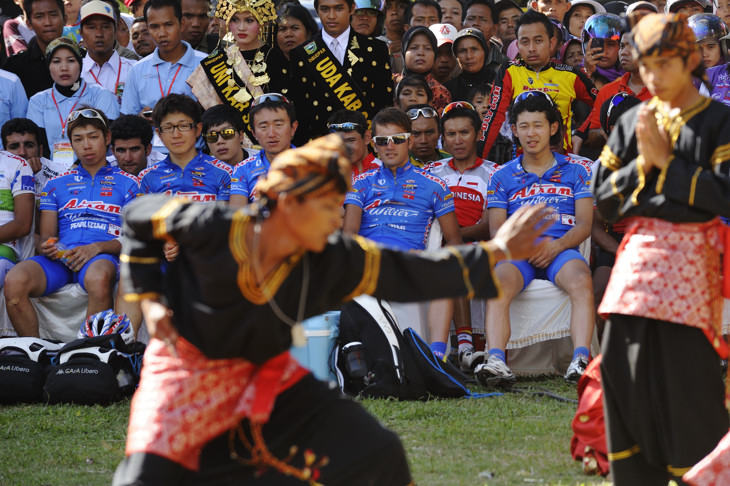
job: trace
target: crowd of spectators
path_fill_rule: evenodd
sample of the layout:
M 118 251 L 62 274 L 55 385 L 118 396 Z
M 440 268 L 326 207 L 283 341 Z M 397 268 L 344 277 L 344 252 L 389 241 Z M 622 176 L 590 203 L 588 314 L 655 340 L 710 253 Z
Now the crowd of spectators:
M 207 0 L 55 0 L 23 0 L 21 14 L 4 19 L 4 62 L 0 71 L 1 178 L 0 269 L 9 317 L 18 335 L 39 335 L 39 323 L 29 299 L 56 292 L 73 281 L 89 292 L 88 314 L 112 307 L 128 315 L 137 331 L 142 319 L 138 306 L 121 298 L 124 288 L 116 291 L 123 205 L 142 193 L 162 193 L 199 201 L 226 201 L 238 208 L 256 201 L 255 183 L 279 153 L 326 133 L 340 133 L 351 152 L 354 188 L 344 202 L 343 232 L 407 250 L 423 250 L 435 221 L 447 245 L 487 239 L 519 205 L 545 202 L 556 210 L 550 250 L 528 262 L 509 262 L 496 268 L 504 294 L 487 306 L 487 353 L 476 349 L 474 338 L 468 299 L 433 302 L 428 318 L 432 347 L 437 357 L 445 356 L 450 324 L 455 321 L 459 363 L 488 385 L 515 379 L 506 364 L 505 348 L 510 332 L 509 302 L 535 278 L 549 279 L 569 295 L 574 313 L 570 324 L 575 350 L 566 378 L 576 381 L 591 358 L 589 348 L 595 324 L 600 337 L 603 322 L 594 315 L 622 235 L 622 224 L 607 225 L 592 209 L 589 184 L 592 166 L 617 120 L 627 109 L 651 97 L 633 60 L 624 16 L 665 10 L 688 14 L 709 78 L 702 93 L 730 105 L 726 39 L 730 15 L 725 1 L 712 7 L 703 0 L 639 1 L 631 4 L 588 0 L 535 0 L 526 5 L 508 0 L 384 0 L 314 0 L 314 13 L 300 4 L 221 0 L 213 10 Z M 21 262 L 18 241 L 35 230 L 36 256 Z M 590 235 L 595 252 L 588 261 L 575 248 Z M 170 241 L 160 257 L 173 262 L 180 250 Z

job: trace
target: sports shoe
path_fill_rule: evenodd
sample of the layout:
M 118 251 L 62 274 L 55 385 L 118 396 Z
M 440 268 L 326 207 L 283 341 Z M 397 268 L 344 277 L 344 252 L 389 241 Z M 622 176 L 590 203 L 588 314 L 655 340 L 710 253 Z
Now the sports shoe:
M 489 356 L 487 362 L 479 365 L 475 369 L 475 375 L 479 383 L 488 388 L 497 387 L 510 387 L 516 381 L 516 377 L 503 360 L 495 356 Z
M 573 358 L 570 364 L 564 377 L 565 380 L 573 384 L 577 384 L 581 376 L 583 375 L 588 364 L 588 359 L 584 356 L 580 354 Z
M 461 371 L 468 372 L 473 370 L 478 365 L 485 362 L 486 357 L 486 353 L 481 351 L 476 351 L 472 346 L 459 352 L 458 357 L 459 355 L 459 362 Z

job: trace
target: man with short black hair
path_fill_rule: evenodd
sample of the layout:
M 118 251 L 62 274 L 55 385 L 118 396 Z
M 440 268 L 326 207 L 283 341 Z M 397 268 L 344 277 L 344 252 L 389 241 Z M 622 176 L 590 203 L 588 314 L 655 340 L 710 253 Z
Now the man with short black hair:
M 186 42 L 181 39 L 181 30 L 182 12 L 179 0 L 149 0 L 145 6 L 145 17 L 149 32 L 157 46 L 154 52 L 133 66 L 129 75 L 122 99 L 121 112 L 125 114 L 139 114 L 149 119 L 150 113 L 158 100 L 172 93 L 182 94 L 195 98 L 186 81 L 206 55 L 195 50 Z
M 243 148 L 245 126 L 240 112 L 231 106 L 222 104 L 213 106 L 204 112 L 201 118 L 203 138 L 207 144 L 211 156 L 233 167 L 248 157 L 248 153 Z
M 411 105 L 405 110 L 411 120 L 412 128 L 411 127 L 412 146 L 410 153 L 410 162 L 417 167 L 422 168 L 431 163 L 446 158 L 450 157 L 450 154 L 438 148 L 438 144 L 440 137 L 440 119 L 437 111 L 428 104 Z
M 509 46 L 516 38 L 516 24 L 523 12 L 519 5 L 511 0 L 501 0 L 495 4 L 495 12 L 497 17 L 496 26 L 496 35 L 502 43 L 502 53 L 506 55 L 507 50 Z
M 290 57 L 293 73 L 292 77 L 295 82 L 301 81 L 302 85 L 294 102 L 298 109 L 297 116 L 305 133 L 301 134 L 299 139 L 314 138 L 328 133 L 327 121 L 333 112 L 343 108 L 364 113 L 370 119 L 382 108 L 393 105 L 393 83 L 389 63 L 388 49 L 384 42 L 358 34 L 350 26 L 350 17 L 356 8 L 353 0 L 315 0 L 314 4 L 322 23 L 322 30 L 311 39 L 290 51 Z
M 112 156 L 108 158 L 111 162 L 115 161 L 117 166 L 126 172 L 137 176 L 146 168 L 153 165 L 162 158 L 160 153 L 155 153 L 159 160 L 150 159 L 152 152 L 152 144 L 153 132 L 149 122 L 136 115 L 122 115 L 110 124 Z
M 65 21 L 64 5 L 62 0 L 24 0 L 23 8 L 28 26 L 36 32 L 36 36 L 28 42 L 28 49 L 9 58 L 5 62 L 2 68 L 17 75 L 21 80 L 28 98 L 39 92 L 51 87 L 53 83 L 45 57 L 45 51 L 48 44 L 62 35 Z
M 495 26 L 498 21 L 495 3 L 491 0 L 471 0 L 466 8 L 464 17 L 463 28 L 473 27 L 481 31 L 488 40 L 495 34 Z
M 86 55 L 83 60 L 82 76 L 89 84 L 98 84 L 114 94 L 121 104 L 122 95 L 128 75 L 135 61 L 120 56 L 114 49 L 117 22 L 113 10 L 107 3 L 100 0 L 92 0 L 81 7 L 80 32 L 87 50 Z
M 210 2 L 207 0 L 181 0 L 182 16 L 181 31 L 182 39 L 187 42 L 196 50 L 209 54 L 218 44 L 218 34 L 207 34 L 210 21 L 210 17 L 208 16 L 210 9 Z
M 375 158 L 374 154 L 369 152 L 368 147 L 371 143 L 372 137 L 371 131 L 367 127 L 367 120 L 361 112 L 346 110 L 339 110 L 332 115 L 328 121 L 328 128 L 333 133 L 338 133 L 343 139 L 349 151 L 354 177 L 362 173 L 379 167 L 378 163 L 374 162 Z
M 132 44 L 136 53 L 142 58 L 143 58 L 152 53 L 155 49 L 155 44 L 149 33 L 146 20 L 142 17 L 136 17 L 130 30 Z
M 259 177 L 267 173 L 274 158 L 282 152 L 292 147 L 292 140 L 299 126 L 294 108 L 288 99 L 282 95 L 274 93 L 258 96 L 253 102 L 249 113 L 251 129 L 262 148 L 260 152 L 236 165 L 232 174 L 230 204 L 234 207 L 240 207 L 254 201 L 257 196 L 254 189 Z
M 435 0 L 415 0 L 409 4 L 404 13 L 404 26 L 406 31 L 413 27 L 420 26 L 429 27 L 434 24 L 441 22 L 442 14 L 440 6 Z

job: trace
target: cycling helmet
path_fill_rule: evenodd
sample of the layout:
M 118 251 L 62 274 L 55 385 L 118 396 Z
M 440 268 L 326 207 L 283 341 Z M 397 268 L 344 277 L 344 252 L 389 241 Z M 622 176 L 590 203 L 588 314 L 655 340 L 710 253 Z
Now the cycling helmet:
M 624 28 L 624 24 L 621 18 L 617 15 L 609 13 L 602 13 L 593 15 L 587 19 L 582 32 L 582 40 L 584 52 L 591 38 L 609 39 L 620 41 L 622 32 Z
M 120 315 L 115 314 L 111 308 L 88 317 L 81 327 L 78 334 L 78 338 L 101 336 L 108 335 L 116 333 L 121 334 L 125 343 L 129 343 L 134 342 L 133 329 L 130 321 L 126 314 Z

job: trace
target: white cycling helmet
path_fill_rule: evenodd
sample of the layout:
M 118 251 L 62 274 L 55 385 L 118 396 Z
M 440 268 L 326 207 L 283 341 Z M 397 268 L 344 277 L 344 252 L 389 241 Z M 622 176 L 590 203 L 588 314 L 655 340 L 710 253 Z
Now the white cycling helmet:
M 124 342 L 128 344 L 134 341 L 134 332 L 130 321 L 126 314 L 119 315 L 115 314 L 111 308 L 88 317 L 81 327 L 78 334 L 78 338 L 91 337 L 109 335 L 116 333 L 122 335 Z

